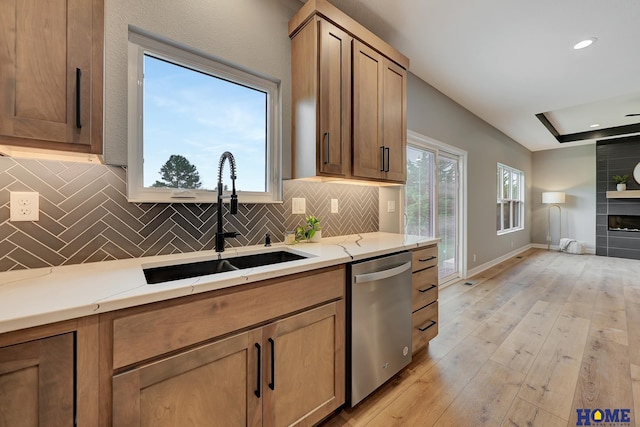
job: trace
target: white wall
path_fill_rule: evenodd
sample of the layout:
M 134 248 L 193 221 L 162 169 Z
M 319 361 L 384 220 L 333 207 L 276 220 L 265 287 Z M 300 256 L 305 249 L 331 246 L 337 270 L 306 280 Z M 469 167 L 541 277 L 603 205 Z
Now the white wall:
M 564 191 L 566 195 L 566 202 L 562 207 L 562 237 L 572 238 L 586 243 L 588 252 L 595 253 L 596 207 L 596 144 L 590 145 L 533 152 L 533 186 L 531 199 L 532 219 L 532 243 L 546 244 L 548 207 L 541 202 L 542 192 L 549 191 Z M 552 208 L 551 216 L 552 244 L 557 245 L 559 228 L 558 223 L 558 209 Z
M 105 0 L 105 161 L 110 164 L 125 165 L 127 161 L 127 42 L 128 26 L 132 25 L 182 44 L 281 81 L 283 150 L 283 170 L 285 178 L 290 176 L 290 116 L 291 57 L 288 30 L 288 21 L 303 5 L 299 0 L 193 0 L 186 2 L 170 0 Z

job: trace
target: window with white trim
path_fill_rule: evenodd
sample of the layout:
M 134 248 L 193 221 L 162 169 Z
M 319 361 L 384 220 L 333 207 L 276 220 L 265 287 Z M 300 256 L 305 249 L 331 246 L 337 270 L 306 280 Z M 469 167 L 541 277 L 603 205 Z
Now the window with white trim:
M 236 188 L 241 203 L 265 203 L 282 201 L 279 82 L 243 69 L 198 51 L 164 40 L 130 31 L 129 42 L 128 199 L 135 202 L 216 202 L 218 165 L 221 154 L 227 150 L 234 155 L 237 168 Z M 222 175 L 224 189 L 231 188 L 230 172 L 226 164 Z
M 497 166 L 497 233 L 501 234 L 524 229 L 524 173 L 517 169 L 498 163 Z

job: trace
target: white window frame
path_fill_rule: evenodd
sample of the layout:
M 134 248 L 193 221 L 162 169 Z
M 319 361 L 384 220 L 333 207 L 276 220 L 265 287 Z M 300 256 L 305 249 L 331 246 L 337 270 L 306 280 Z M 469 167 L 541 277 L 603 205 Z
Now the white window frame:
M 141 30 L 132 31 L 130 27 L 128 49 L 128 154 L 127 177 L 127 197 L 130 202 L 175 203 L 217 203 L 217 193 L 216 189 L 179 191 L 173 189 L 143 187 L 143 63 L 145 53 L 158 58 L 261 91 L 267 93 L 267 139 L 266 192 L 237 191 L 239 203 L 282 203 L 281 118 L 281 105 L 280 82 L 229 63 L 202 52 L 194 50 L 165 39 L 161 40 Z M 215 159 L 210 166 L 217 175 L 218 159 Z M 228 176 L 226 169 L 223 176 Z
M 524 172 L 515 168 L 505 165 L 501 163 L 497 163 L 496 180 L 497 202 L 500 206 L 499 213 L 500 211 L 500 229 L 497 230 L 497 235 L 501 235 L 523 230 L 525 229 L 524 224 L 525 198 L 525 176 Z M 519 193 L 517 198 L 513 198 L 512 182 L 509 183 L 509 197 L 504 197 L 503 191 L 504 187 L 500 177 L 502 177 L 504 171 L 508 171 L 513 174 L 516 173 L 519 177 Z M 509 220 L 509 224 L 513 225 L 514 221 L 513 217 L 514 211 L 514 203 L 520 203 L 519 218 L 519 226 L 504 228 L 504 212 L 503 205 L 508 202 L 510 206 L 509 212 L 510 216 Z

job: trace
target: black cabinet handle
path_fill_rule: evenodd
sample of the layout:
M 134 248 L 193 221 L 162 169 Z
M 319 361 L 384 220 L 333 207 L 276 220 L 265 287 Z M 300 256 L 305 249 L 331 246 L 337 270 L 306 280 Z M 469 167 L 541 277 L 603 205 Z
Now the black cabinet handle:
M 329 164 L 330 162 L 330 134 L 329 132 L 325 132 L 324 135 L 324 137 L 326 141 L 326 155 L 325 159 L 324 164 Z
M 438 257 L 435 256 L 431 256 L 431 257 L 424 259 L 419 259 L 419 262 L 425 262 L 430 261 Z
M 262 376 L 261 371 L 261 358 L 262 360 L 261 352 L 261 348 L 260 344 L 256 343 L 255 342 L 255 346 L 257 349 L 257 384 L 256 389 L 254 392 L 257 398 L 261 398 L 261 380 Z
M 428 291 L 436 287 L 436 285 L 434 284 L 430 284 L 432 285 L 427 288 L 421 288 L 417 290 L 421 293 L 429 292 Z
M 78 129 L 82 128 L 81 117 L 81 78 L 82 72 L 80 68 L 76 68 L 76 126 Z
M 381 151 L 381 167 L 380 171 L 383 172 L 385 171 L 385 160 L 384 162 L 385 154 L 385 147 L 383 146 L 380 147 Z
M 436 325 L 437 322 L 432 320 L 430 320 L 428 325 L 424 325 L 417 328 L 422 332 L 423 332 L 435 325 Z
M 389 147 L 385 147 L 386 154 L 387 158 L 387 165 L 385 170 L 383 171 L 388 172 L 389 172 L 390 168 L 390 149 Z M 384 162 L 383 163 L 384 165 Z
M 270 344 L 271 350 L 271 380 L 269 384 L 268 385 L 271 390 L 275 390 L 275 343 L 273 339 L 269 338 L 268 340 Z

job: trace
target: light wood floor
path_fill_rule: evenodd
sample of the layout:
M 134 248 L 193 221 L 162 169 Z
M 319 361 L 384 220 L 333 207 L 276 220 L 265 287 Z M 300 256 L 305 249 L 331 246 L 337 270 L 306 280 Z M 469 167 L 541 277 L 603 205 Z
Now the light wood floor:
M 431 342 L 427 351 L 415 358 L 409 367 L 355 408 L 342 410 L 324 423 L 324 427 L 352 426 L 439 426 L 443 427 L 486 426 L 577 426 L 577 409 L 630 409 L 631 423 L 590 423 L 599 426 L 640 426 L 640 261 L 582 255 L 575 255 L 532 249 L 473 278 L 478 284 L 469 286 L 458 283 L 441 290 L 439 300 L 440 334 Z

